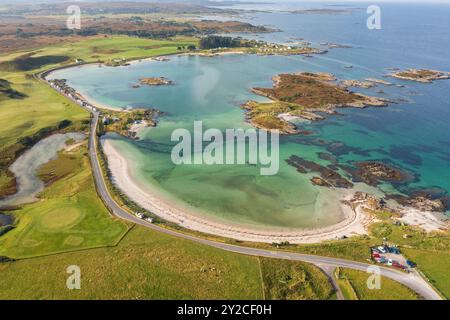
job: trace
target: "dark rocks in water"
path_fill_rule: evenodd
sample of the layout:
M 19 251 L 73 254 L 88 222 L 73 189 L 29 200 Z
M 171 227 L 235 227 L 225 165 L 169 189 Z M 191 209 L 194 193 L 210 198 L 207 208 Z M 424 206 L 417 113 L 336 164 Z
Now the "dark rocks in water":
M 360 155 L 366 157 L 370 156 L 370 155 L 369 151 L 349 146 L 341 142 L 331 142 L 326 146 L 326 150 L 334 155 L 338 157 L 341 156 L 352 153 Z
M 407 196 L 401 195 L 392 195 L 388 196 L 389 199 L 393 199 L 403 206 L 412 207 L 421 211 L 437 212 L 442 213 L 446 212 L 450 206 L 450 198 L 445 191 L 437 188 L 438 189 L 428 189 L 416 190 L 412 192 Z
M 317 178 L 313 179 L 318 183 L 325 184 L 338 188 L 349 188 L 354 187 L 352 183 L 343 177 L 337 172 L 326 167 L 311 161 L 306 160 L 294 155 L 293 155 L 287 160 L 286 160 L 288 164 L 296 168 L 298 172 L 302 173 L 306 173 L 315 172 L 320 174 L 321 181 L 317 180 Z
M 356 162 L 355 167 L 345 166 L 341 166 L 341 168 L 348 172 L 352 177 L 354 182 L 363 182 L 371 186 L 376 186 L 383 182 L 404 183 L 413 180 L 414 177 L 411 174 L 393 166 L 379 161 L 364 161 L 362 162 Z
M 397 196 L 393 197 L 396 201 L 400 203 L 401 205 L 415 208 L 421 211 L 442 212 L 446 212 L 445 205 L 441 199 L 430 199 L 426 197 L 422 196 L 418 196 L 410 198 L 405 196 Z
M 390 147 L 389 154 L 392 158 L 399 159 L 409 164 L 414 165 L 421 165 L 422 163 L 422 158 L 415 152 L 415 146 L 397 146 L 395 145 Z
M 310 179 L 310 180 L 314 185 L 324 187 L 329 187 L 329 188 L 333 187 L 332 185 L 323 179 L 319 177 L 314 177 Z
M 446 212 L 445 205 L 441 199 L 434 199 L 436 200 L 429 199 L 425 197 L 417 197 L 409 199 L 406 202 L 411 206 L 420 210 L 423 211 L 442 212 Z
M 324 152 L 320 152 L 318 153 L 317 153 L 319 158 L 323 160 L 329 161 L 330 163 L 335 164 L 337 163 L 337 157 L 329 153 Z
M 314 131 L 306 130 L 300 130 L 299 129 L 298 134 L 307 136 L 315 134 L 315 132 Z
M 327 166 L 330 170 L 337 171 L 341 168 L 340 167 L 337 163 L 335 164 L 331 164 Z

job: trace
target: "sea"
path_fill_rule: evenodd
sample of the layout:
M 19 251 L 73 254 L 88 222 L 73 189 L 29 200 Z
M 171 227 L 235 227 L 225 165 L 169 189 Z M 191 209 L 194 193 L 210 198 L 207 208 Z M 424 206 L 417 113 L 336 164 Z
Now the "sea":
M 327 54 L 309 57 L 291 56 L 226 55 L 214 57 L 186 56 L 171 56 L 169 62 L 144 61 L 121 67 L 100 67 L 93 65 L 61 70 L 52 74 L 52 78 L 63 78 L 82 94 L 102 104 L 117 108 L 155 108 L 164 112 L 156 127 L 140 131 L 139 140 L 131 140 L 111 133 L 106 136 L 131 164 L 131 176 L 147 189 L 196 214 L 229 223 L 261 228 L 315 228 L 332 225 L 343 219 L 341 200 L 348 195 L 348 190 L 332 189 L 315 186 L 309 181 L 314 174 L 299 173 L 285 161 L 293 155 L 327 166 L 335 164 L 351 165 L 358 161 L 383 161 L 410 173 L 415 178 L 403 184 L 384 183 L 375 188 L 357 182 L 354 188 L 379 195 L 410 194 L 417 190 L 428 190 L 444 195 L 450 191 L 450 80 L 441 80 L 426 84 L 387 77 L 393 68 L 424 68 L 450 72 L 450 4 L 380 4 L 381 29 L 368 29 L 367 24 L 369 3 L 278 3 L 241 5 L 242 15 L 231 18 L 274 28 L 277 32 L 262 34 L 242 34 L 238 36 L 285 44 L 306 40 L 319 49 L 326 43 L 342 44 L 349 47 L 330 49 Z M 332 72 L 339 80 L 377 78 L 395 84 L 390 86 L 380 84 L 370 89 L 353 88 L 355 92 L 386 98 L 393 101 L 387 108 L 343 109 L 321 121 L 298 121 L 298 127 L 311 133 L 280 137 L 280 168 L 277 175 L 262 176 L 257 165 L 175 165 L 171 160 L 171 151 L 175 143 L 170 138 L 175 129 L 183 128 L 193 131 L 193 121 L 202 121 L 205 129 L 251 128 L 240 105 L 249 100 L 265 101 L 249 91 L 253 87 L 272 87 L 272 76 L 293 72 Z M 142 77 L 167 77 L 175 83 L 171 86 L 133 88 Z M 288 11 L 306 9 L 328 9 L 293 13 Z

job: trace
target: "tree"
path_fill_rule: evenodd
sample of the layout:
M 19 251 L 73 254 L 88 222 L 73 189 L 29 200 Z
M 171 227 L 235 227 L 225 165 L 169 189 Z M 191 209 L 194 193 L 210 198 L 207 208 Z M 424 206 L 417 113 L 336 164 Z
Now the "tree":
M 239 39 L 235 39 L 230 37 L 214 36 L 209 36 L 202 38 L 200 41 L 200 48 L 203 49 L 228 48 L 233 47 L 239 47 L 241 46 L 241 42 Z

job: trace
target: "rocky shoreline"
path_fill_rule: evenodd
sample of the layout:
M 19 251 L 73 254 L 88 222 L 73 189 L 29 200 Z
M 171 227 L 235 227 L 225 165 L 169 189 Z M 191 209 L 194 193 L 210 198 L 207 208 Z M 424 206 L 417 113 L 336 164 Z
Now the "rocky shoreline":
M 146 77 L 148 78 L 143 78 L 139 79 L 139 81 L 141 85 L 154 86 L 159 86 L 172 85 L 173 83 L 173 81 L 168 79 L 164 77 Z
M 423 226 L 426 231 L 447 230 L 449 225 L 449 219 L 444 217 L 444 213 L 450 209 L 450 196 L 443 190 L 418 190 L 407 194 L 387 194 L 382 197 L 376 197 L 363 192 L 356 192 L 351 200 L 345 200 L 344 202 L 355 210 L 357 206 L 363 205 L 366 208 L 375 211 L 388 212 L 402 219 L 409 224 Z M 313 185 L 326 188 L 341 188 L 350 189 L 354 188 L 354 184 L 362 182 L 369 186 L 376 187 L 382 182 L 389 182 L 404 183 L 411 182 L 413 178 L 409 173 L 393 166 L 379 161 L 366 161 L 353 163 L 353 166 L 347 165 L 340 165 L 336 162 L 330 165 L 326 166 L 304 159 L 294 155 L 285 161 L 290 165 L 296 168 L 299 173 L 314 175 L 310 180 Z M 351 181 L 339 173 L 339 168 L 350 174 Z M 388 201 L 394 201 L 396 205 L 388 205 Z M 435 214 L 439 214 L 440 218 L 436 218 Z M 328 161 L 333 160 L 326 157 Z M 316 176 L 314 174 L 320 174 Z
M 377 107 L 384 107 L 388 106 L 389 101 L 383 98 L 368 96 L 359 93 L 355 93 L 340 85 L 333 82 L 337 80 L 334 75 L 327 73 L 319 73 L 301 72 L 303 73 L 285 74 L 281 74 L 273 78 L 273 88 L 252 88 L 251 91 L 255 94 L 269 98 L 273 102 L 265 103 L 261 103 L 254 101 L 249 101 L 241 106 L 247 111 L 247 118 L 250 123 L 256 127 L 268 130 L 279 130 L 281 134 L 296 134 L 299 132 L 296 126 L 291 122 L 301 118 L 310 121 L 315 121 L 323 119 L 325 114 L 336 114 L 336 109 L 350 107 L 354 108 Z
M 421 69 L 408 69 L 403 71 L 399 71 L 389 74 L 389 76 L 399 79 L 419 82 L 424 83 L 431 83 L 436 80 L 441 80 L 450 79 L 450 73 L 435 70 Z

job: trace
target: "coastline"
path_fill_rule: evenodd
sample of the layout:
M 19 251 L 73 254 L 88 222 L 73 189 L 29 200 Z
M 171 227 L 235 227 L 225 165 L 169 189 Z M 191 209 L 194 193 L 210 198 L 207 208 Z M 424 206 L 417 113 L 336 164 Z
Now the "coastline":
M 330 226 L 323 227 L 302 229 L 269 227 L 265 229 L 236 223 L 215 219 L 199 212 L 191 211 L 175 207 L 170 201 L 159 195 L 157 191 L 152 192 L 147 186 L 140 185 L 137 181 L 133 181 L 128 161 L 106 140 L 102 139 L 105 143 L 104 152 L 108 159 L 108 165 L 112 174 L 112 181 L 132 200 L 143 208 L 167 221 L 175 223 L 185 228 L 193 230 L 243 241 L 274 243 L 284 242 L 295 243 L 318 243 L 323 241 L 336 240 L 357 235 L 368 235 L 368 226 L 377 220 L 358 206 L 353 209 L 341 203 L 337 209 L 343 217 L 342 221 Z M 443 223 L 432 214 L 423 212 L 417 212 L 412 208 L 407 208 L 401 221 L 410 225 L 418 226 L 428 232 L 448 229 L 448 223 Z M 118 108 L 99 103 L 87 95 L 77 93 L 95 108 L 127 112 L 125 108 Z M 344 196 L 341 200 L 348 200 L 355 194 L 356 190 L 350 190 L 348 195 Z M 155 60 L 155 56 L 144 59 L 133 59 L 133 63 L 138 63 L 144 60 Z M 45 73 L 45 77 L 57 70 L 51 70 Z M 70 66 L 80 68 L 88 64 Z M 137 127 L 135 131 L 140 131 L 142 127 Z M 237 54 L 228 52 L 225 54 Z
M 198 52 L 196 53 L 180 53 L 168 54 L 160 56 L 156 56 L 140 58 L 133 58 L 125 61 L 128 65 L 128 66 L 145 62 L 153 61 L 154 62 L 165 62 L 168 60 L 158 60 L 158 58 L 167 59 L 172 56 L 192 56 L 209 57 L 213 57 L 203 52 Z M 39 76 L 43 81 L 47 82 L 50 80 L 46 79 L 53 73 L 62 70 L 74 68 L 82 68 L 88 66 L 99 66 L 105 64 L 102 62 L 85 62 L 87 63 L 66 65 L 47 70 L 39 74 Z M 127 109 L 122 107 L 116 107 L 99 102 L 88 95 L 84 93 L 83 94 L 77 91 L 78 95 L 84 100 L 95 107 L 95 108 L 113 111 L 118 111 L 127 112 Z M 228 52 L 222 52 L 216 53 L 212 56 L 240 55 L 246 54 L 245 52 L 239 51 L 232 51 Z
M 270 243 L 288 242 L 295 244 L 318 243 L 324 241 L 342 239 L 340 238 L 368 234 L 367 228 L 375 219 L 359 208 L 353 210 L 348 206 L 342 203 L 342 210 L 346 215 L 343 221 L 327 227 L 306 229 L 266 230 L 235 225 L 219 222 L 204 216 L 200 217 L 177 207 L 155 194 L 148 188 L 141 187 L 131 176 L 131 166 L 129 162 L 111 143 L 108 139 L 102 139 L 102 145 L 103 151 L 106 156 L 112 182 L 133 201 L 143 208 L 163 219 L 177 224 L 185 228 L 201 232 L 243 241 Z

